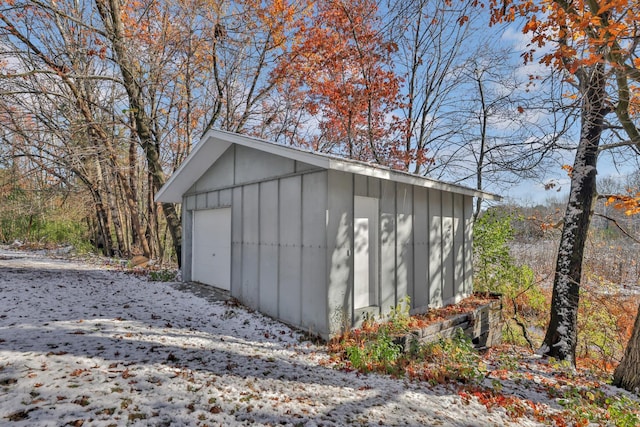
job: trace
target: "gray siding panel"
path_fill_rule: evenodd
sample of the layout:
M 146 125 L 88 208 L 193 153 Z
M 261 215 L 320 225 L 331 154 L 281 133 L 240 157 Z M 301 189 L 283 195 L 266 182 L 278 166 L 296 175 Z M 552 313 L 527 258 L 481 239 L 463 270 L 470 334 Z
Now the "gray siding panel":
M 442 192 L 438 190 L 428 190 L 429 214 L 429 276 L 430 280 L 429 289 L 429 305 L 435 307 L 440 307 L 443 303 L 443 293 L 442 286 L 443 282 L 442 269 Z
M 278 316 L 278 291 L 279 259 L 279 220 L 278 222 L 279 202 L 278 189 L 279 185 L 277 180 L 273 180 L 260 183 L 260 222 L 259 226 L 260 230 L 260 250 L 259 257 L 260 261 L 259 294 L 259 309 L 264 313 L 274 317 Z
M 342 330 L 345 326 L 350 328 L 352 320 L 352 285 L 353 281 L 351 272 L 353 265 L 352 259 L 353 219 L 353 193 L 352 178 L 351 174 L 334 171 L 328 171 L 328 198 L 327 233 L 327 249 L 328 303 L 329 333 L 336 333 Z
M 453 194 L 453 230 L 454 252 L 454 295 L 458 300 L 465 294 L 464 284 L 465 263 L 464 240 L 464 196 L 459 194 Z
M 181 268 L 182 272 L 182 280 L 187 282 L 192 280 L 192 253 L 193 219 L 193 210 L 183 210 L 182 215 L 182 264 Z
M 368 177 L 368 196 L 371 197 L 380 199 L 381 189 L 381 183 L 380 179 L 371 177 Z
M 355 175 L 354 178 L 354 195 L 356 196 L 360 196 L 367 197 L 368 195 L 368 177 L 359 175 Z
M 444 304 L 449 304 L 452 300 L 454 296 L 454 247 L 453 234 L 454 230 L 453 209 L 453 193 L 442 192 L 442 199 L 442 258 L 443 290 L 443 299 Z
M 396 278 L 396 305 L 404 296 L 413 294 L 413 205 L 413 195 L 412 186 L 404 184 L 396 184 L 397 193 L 396 198 Z
M 412 307 L 417 308 L 429 306 L 429 279 L 428 275 L 429 271 L 428 224 L 428 193 L 426 189 L 418 187 L 414 187 L 414 286 L 412 298 Z
M 201 209 L 206 209 L 207 207 L 207 195 L 208 194 L 204 193 L 202 194 L 198 194 L 196 197 L 196 209 L 200 210 Z
M 387 312 L 396 305 L 396 203 L 395 199 L 396 193 L 396 186 L 394 182 L 382 181 L 382 190 L 380 205 L 380 277 L 380 304 L 382 313 Z
M 242 193 L 243 206 L 242 213 L 243 222 L 242 231 L 242 294 L 243 302 L 247 305 L 254 308 L 258 308 L 259 290 L 259 217 L 259 184 L 244 186 Z
M 232 243 L 231 282 L 231 295 L 242 300 L 242 276 L 243 272 L 242 259 L 242 239 L 243 235 L 242 230 L 243 212 L 242 187 L 233 188 L 232 199 L 231 237 Z
M 470 196 L 464 196 L 464 216 L 465 220 L 464 233 L 464 251 L 465 255 L 464 278 L 464 290 L 466 294 L 471 294 L 473 291 L 473 198 Z
M 196 196 L 194 195 L 190 195 L 192 196 L 187 196 L 183 197 L 184 209 L 187 210 L 192 210 L 196 208 Z
M 219 199 L 219 192 L 217 191 L 211 191 L 213 192 L 206 193 L 206 208 L 209 209 L 217 208 L 220 206 Z
M 325 334 L 328 332 L 327 317 L 326 244 L 327 181 L 327 172 L 306 174 L 302 176 L 302 308 L 302 322 L 305 328 L 315 333 Z
M 246 147 L 240 146 L 236 146 L 235 167 L 235 185 L 273 178 L 294 173 L 295 171 L 295 161 Z
M 220 191 L 219 192 L 219 205 L 220 207 L 224 207 L 231 206 L 232 200 L 232 190 L 230 189 L 225 189 Z
M 194 185 L 191 190 L 195 192 L 202 192 L 233 185 L 234 173 L 234 147 L 230 146 L 221 156 Z
M 280 179 L 279 198 L 279 237 L 280 245 L 279 268 L 279 316 L 283 321 L 300 326 L 301 316 L 301 207 L 301 176 Z

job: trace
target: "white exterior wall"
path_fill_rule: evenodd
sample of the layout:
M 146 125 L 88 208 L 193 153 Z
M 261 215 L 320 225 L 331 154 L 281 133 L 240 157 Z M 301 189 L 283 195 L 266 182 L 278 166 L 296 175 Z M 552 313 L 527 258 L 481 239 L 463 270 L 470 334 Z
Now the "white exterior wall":
M 375 315 L 388 312 L 406 295 L 410 295 L 413 312 L 418 312 L 454 302 L 472 292 L 472 197 L 334 170 L 326 170 L 241 146 L 231 146 L 222 156 L 192 187 L 183 197 L 183 279 L 191 280 L 191 234 L 207 230 L 191 230 L 193 210 L 232 207 L 232 230 L 231 294 L 249 307 L 326 338 L 360 322 L 366 313 Z M 377 251 L 378 305 L 357 310 L 353 308 L 354 196 L 377 198 L 379 202 L 378 241 L 372 243 L 371 250 Z
M 329 334 L 333 334 L 352 326 L 353 322 L 353 256 L 353 175 L 346 172 L 328 171 L 328 190 L 327 197 L 328 203 L 326 237 L 326 274 L 328 289 L 328 300 L 327 313 L 329 321 Z
M 430 307 L 438 307 L 456 302 L 472 292 L 472 207 L 473 197 L 362 176 L 352 177 L 354 196 L 377 197 L 380 201 L 378 244 L 379 258 L 379 307 L 353 311 L 353 323 L 358 324 L 365 314 L 384 314 L 401 301 L 404 296 L 409 295 L 413 312 L 425 312 Z M 329 189 L 333 192 L 332 184 L 347 190 L 349 178 L 343 177 L 329 183 Z M 344 193 L 345 200 L 350 196 Z M 353 226 L 346 224 L 345 229 Z
M 327 172 L 314 167 L 245 148 L 232 146 L 192 187 L 184 198 L 183 224 L 184 236 L 183 280 L 191 280 L 191 245 L 193 232 L 206 234 L 206 230 L 191 230 L 193 210 L 232 207 L 231 244 L 231 294 L 247 306 L 290 324 L 323 336 L 328 336 L 326 261 Z

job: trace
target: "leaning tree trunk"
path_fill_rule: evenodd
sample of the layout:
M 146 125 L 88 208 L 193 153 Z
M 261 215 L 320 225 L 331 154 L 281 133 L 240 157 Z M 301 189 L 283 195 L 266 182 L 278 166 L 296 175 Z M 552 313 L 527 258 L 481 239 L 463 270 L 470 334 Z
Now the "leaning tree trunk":
M 640 389 L 640 307 L 634 323 L 632 335 L 629 341 L 623 358 L 621 362 L 614 372 L 613 384 L 617 386 L 637 393 Z
M 571 176 L 571 186 L 557 258 L 551 306 L 551 317 L 540 353 L 561 360 L 567 360 L 574 365 L 577 342 L 577 317 L 584 248 L 592 214 L 592 207 L 596 190 L 596 167 L 598 148 L 602 132 L 606 98 L 604 70 L 603 65 L 597 65 L 582 74 L 581 82 L 584 86 L 584 96 L 581 107 L 581 133 Z
M 99 13 L 113 44 L 115 61 L 119 65 L 122 76 L 124 87 L 127 93 L 130 108 L 133 115 L 136 132 L 146 156 L 148 171 L 152 179 L 156 191 L 166 182 L 160 158 L 159 146 L 154 138 L 149 125 L 149 119 L 145 112 L 145 104 L 139 83 L 135 78 L 141 67 L 126 49 L 125 30 L 121 17 L 120 1 L 116 0 L 100 0 L 96 2 Z M 163 203 L 162 207 L 174 244 L 178 265 L 181 265 L 181 220 L 175 205 L 171 203 Z

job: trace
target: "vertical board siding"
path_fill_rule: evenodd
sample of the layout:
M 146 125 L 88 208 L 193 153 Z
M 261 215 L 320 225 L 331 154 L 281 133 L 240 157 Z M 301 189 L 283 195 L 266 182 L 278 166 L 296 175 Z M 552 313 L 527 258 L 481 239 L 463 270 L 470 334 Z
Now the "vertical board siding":
M 213 191 L 206 194 L 206 207 L 207 209 L 211 209 L 220 207 L 219 198 L 219 192 L 217 191 Z
M 379 312 L 388 312 L 406 295 L 410 295 L 412 308 L 422 309 L 450 303 L 472 292 L 472 225 L 473 197 L 332 170 L 318 170 L 311 166 L 244 147 L 233 147 L 223 155 L 225 165 L 214 164 L 190 190 L 200 193 L 183 196 L 183 278 L 190 281 L 193 235 L 192 222 L 193 210 L 231 207 L 231 294 L 247 305 L 273 317 L 327 337 L 353 325 L 354 196 L 371 197 L 379 200 L 377 240 L 369 245 L 377 253 L 377 271 L 373 272 L 378 284 Z M 298 171 L 306 171 L 299 175 L 288 175 Z
M 354 196 L 368 197 L 368 177 L 360 175 L 354 175 Z
M 182 278 L 183 281 L 187 282 L 192 280 L 192 250 L 193 228 L 193 210 L 183 210 L 182 217 L 182 258 L 181 262 Z M 183 204 L 184 202 L 184 196 L 183 198 Z
M 380 197 L 381 191 L 381 180 L 377 178 L 369 177 L 367 177 L 367 184 L 368 182 L 367 189 L 367 193 L 368 197 L 378 198 L 378 200 L 381 196 Z
M 327 328 L 327 311 L 326 248 L 326 222 L 327 200 L 327 187 L 326 172 L 306 174 L 302 176 L 302 278 L 301 286 L 302 292 L 301 314 L 302 322 L 306 329 L 313 333 L 326 332 Z
M 453 233 L 454 229 L 453 212 L 453 193 L 442 192 L 442 265 L 443 287 L 443 304 L 449 304 L 454 296 L 454 250 Z
M 330 170 L 327 177 L 328 187 L 327 198 L 328 202 L 327 223 L 327 276 L 328 280 L 327 303 L 327 313 L 329 324 L 329 333 L 334 334 L 339 332 L 346 327 L 351 327 L 352 321 L 352 309 L 353 305 L 351 287 L 353 282 L 352 273 L 353 207 L 353 182 L 351 174 Z
M 387 312 L 396 305 L 396 214 L 396 183 L 388 181 L 381 181 L 380 215 L 380 304 L 382 313 Z
M 430 306 L 439 307 L 443 305 L 443 289 L 442 246 L 442 192 L 438 190 L 429 190 L 428 194 L 429 210 L 429 276 L 430 280 L 429 287 L 430 294 L 429 299 Z
M 244 186 L 242 194 L 243 199 L 242 220 L 243 222 L 242 231 L 242 295 L 244 303 L 251 307 L 257 307 L 259 296 L 258 290 L 260 273 L 259 268 L 259 184 Z
M 404 297 L 413 293 L 413 242 L 413 229 L 414 225 L 413 210 L 413 195 L 412 186 L 405 184 L 396 184 L 396 257 L 395 261 L 396 267 L 396 305 Z
M 470 295 L 473 291 L 473 198 L 470 196 L 464 196 L 464 252 L 465 256 L 464 273 L 464 292 Z
M 219 191 L 219 205 L 220 207 L 231 206 L 232 200 L 232 190 L 230 189 L 226 189 Z
M 183 197 L 184 209 L 187 210 L 194 210 L 196 207 L 196 196 L 194 195 L 189 195 L 191 196 L 187 196 Z
M 260 183 L 259 207 L 260 211 L 260 222 L 259 226 L 260 232 L 260 249 L 259 257 L 260 261 L 259 268 L 260 272 L 259 283 L 259 309 L 264 313 L 274 317 L 278 316 L 278 272 L 279 264 L 278 259 L 279 251 L 278 210 L 279 206 L 278 181 L 274 180 Z
M 231 238 L 232 242 L 231 283 L 231 295 L 242 300 L 242 276 L 243 272 L 242 259 L 242 232 L 243 212 L 242 187 L 235 187 L 232 192 L 232 199 Z
M 464 236 L 464 202 L 463 195 L 457 194 L 453 194 L 453 229 L 454 251 L 454 295 L 456 299 L 460 299 L 465 295 L 464 283 L 465 265 Z
M 414 230 L 413 236 L 414 242 L 414 279 L 413 292 L 411 296 L 413 308 L 422 308 L 428 306 L 429 302 L 429 274 L 428 221 L 428 193 L 426 189 L 418 187 L 414 187 L 414 222 L 413 220 Z
M 207 205 L 207 195 L 208 194 L 204 193 L 202 194 L 198 194 L 196 197 L 196 209 L 200 210 L 202 209 L 206 209 Z
M 301 317 L 300 307 L 301 303 L 301 233 L 302 229 L 301 216 L 301 198 L 302 182 L 301 175 L 280 179 L 279 198 L 279 240 L 280 244 L 279 267 L 279 284 L 278 317 L 284 321 L 296 325 L 300 325 Z

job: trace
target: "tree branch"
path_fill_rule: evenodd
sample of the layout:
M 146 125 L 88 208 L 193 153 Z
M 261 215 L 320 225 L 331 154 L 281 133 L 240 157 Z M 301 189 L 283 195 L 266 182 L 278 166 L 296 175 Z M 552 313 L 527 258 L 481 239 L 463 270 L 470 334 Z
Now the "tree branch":
M 599 153 L 600 152 L 616 148 L 624 147 L 628 147 L 637 148 L 638 145 L 633 141 L 629 140 L 625 141 L 614 143 L 601 145 L 598 149 Z
M 637 243 L 640 243 L 640 239 L 639 239 L 632 235 L 619 224 L 616 219 L 615 219 L 604 214 L 596 213 L 593 214 L 600 217 L 601 217 L 610 221 L 627 237 Z M 598 198 L 602 197 L 599 194 Z
M 50 5 L 54 2 L 49 2 L 45 3 L 38 0 L 28 0 L 32 3 L 42 8 L 50 11 L 53 13 L 71 21 L 85 28 L 95 32 L 105 37 L 108 35 L 105 32 L 93 26 L 89 25 L 81 19 L 78 19 L 59 10 Z

